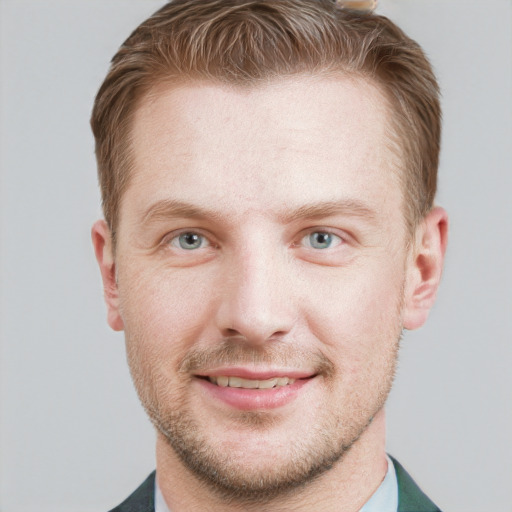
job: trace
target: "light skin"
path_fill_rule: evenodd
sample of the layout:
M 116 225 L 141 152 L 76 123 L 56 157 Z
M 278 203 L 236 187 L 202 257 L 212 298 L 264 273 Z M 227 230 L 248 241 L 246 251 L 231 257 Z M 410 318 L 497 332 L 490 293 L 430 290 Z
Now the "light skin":
M 105 221 L 94 224 L 92 237 L 103 279 L 110 327 L 125 331 L 129 364 L 140 397 L 157 429 L 157 478 L 172 512 L 199 510 L 330 510 L 358 511 L 381 483 L 386 471 L 384 404 L 392 382 L 401 331 L 422 326 L 435 299 L 446 245 L 447 216 L 442 208 L 434 208 L 411 235 L 403 218 L 403 195 L 398 177 L 400 162 L 388 148 L 389 124 L 385 98 L 375 86 L 349 78 L 294 77 L 244 89 L 209 83 L 158 86 L 140 102 L 133 125 L 134 171 L 121 202 L 115 254 Z M 254 385 L 276 387 L 244 390 Z

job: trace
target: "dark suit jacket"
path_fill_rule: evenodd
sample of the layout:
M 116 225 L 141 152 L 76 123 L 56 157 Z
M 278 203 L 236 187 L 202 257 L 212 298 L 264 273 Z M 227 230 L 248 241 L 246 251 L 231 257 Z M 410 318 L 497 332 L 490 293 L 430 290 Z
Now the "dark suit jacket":
M 392 459 L 395 467 L 397 477 L 399 493 L 399 503 L 397 512 L 441 512 L 439 508 L 423 493 L 403 467 L 394 459 Z M 154 498 L 155 472 L 152 472 L 149 476 L 133 494 L 117 507 L 109 512 L 155 512 Z

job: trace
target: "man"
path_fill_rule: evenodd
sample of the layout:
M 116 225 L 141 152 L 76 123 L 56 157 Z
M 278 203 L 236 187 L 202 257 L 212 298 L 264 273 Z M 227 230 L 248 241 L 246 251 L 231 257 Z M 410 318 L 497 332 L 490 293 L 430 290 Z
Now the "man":
M 105 218 L 93 226 L 92 237 L 103 280 L 110 327 L 125 331 L 128 360 L 138 395 L 157 431 L 157 470 L 116 511 L 303 511 L 438 511 L 398 463 L 386 455 L 384 405 L 392 384 L 401 331 L 422 326 L 434 301 L 441 274 L 447 234 L 447 214 L 434 204 L 440 137 L 440 112 L 436 80 L 422 50 L 387 19 L 326 0 L 175 0 L 140 25 L 119 50 L 96 99 L 92 118 Z

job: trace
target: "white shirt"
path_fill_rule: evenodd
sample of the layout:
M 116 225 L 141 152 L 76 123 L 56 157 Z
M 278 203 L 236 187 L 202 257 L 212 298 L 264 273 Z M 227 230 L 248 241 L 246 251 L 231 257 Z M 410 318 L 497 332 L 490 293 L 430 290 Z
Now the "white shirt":
M 393 463 L 389 457 L 387 457 L 388 469 L 385 477 L 381 484 L 375 492 L 362 508 L 359 512 L 396 512 L 398 507 L 398 486 L 394 467 Z M 170 512 L 165 501 L 155 478 L 155 512 Z
M 381 484 L 359 512 L 397 512 L 398 506 L 398 484 L 395 469 L 392 460 L 386 455 L 388 466 L 387 473 Z M 163 512 L 167 512 L 165 508 Z

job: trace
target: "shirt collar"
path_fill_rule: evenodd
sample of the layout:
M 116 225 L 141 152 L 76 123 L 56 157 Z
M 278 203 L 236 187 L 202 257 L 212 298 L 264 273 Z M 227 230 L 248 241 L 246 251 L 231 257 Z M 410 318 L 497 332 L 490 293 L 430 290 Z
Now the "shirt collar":
M 170 511 L 165 501 L 158 484 L 158 480 L 155 476 L 155 512 L 170 512 Z
M 385 477 L 381 484 L 359 512 L 396 512 L 398 508 L 398 486 L 395 469 L 392 461 L 387 455 L 387 472 Z

